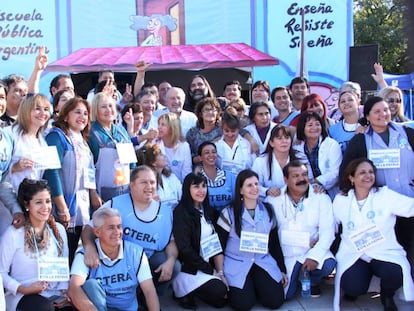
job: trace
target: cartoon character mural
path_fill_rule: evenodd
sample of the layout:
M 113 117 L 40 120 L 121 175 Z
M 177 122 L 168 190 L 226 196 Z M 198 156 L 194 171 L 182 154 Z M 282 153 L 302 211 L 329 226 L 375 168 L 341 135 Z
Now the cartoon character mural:
M 310 82 L 310 85 L 311 93 L 316 93 L 320 95 L 324 100 L 327 106 L 328 114 L 328 116 L 332 117 L 333 113 L 337 110 L 338 106 L 339 90 L 331 85 L 326 83 L 318 82 Z
M 134 23 L 130 27 L 131 29 L 136 31 L 140 30 L 145 29 L 149 32 L 149 36 L 141 43 L 141 46 L 163 46 L 163 39 L 160 33 L 160 29 L 165 26 L 170 31 L 176 30 L 177 26 L 177 19 L 172 17 L 171 15 L 153 14 L 150 16 L 139 16 L 141 15 L 130 16 L 130 20 Z

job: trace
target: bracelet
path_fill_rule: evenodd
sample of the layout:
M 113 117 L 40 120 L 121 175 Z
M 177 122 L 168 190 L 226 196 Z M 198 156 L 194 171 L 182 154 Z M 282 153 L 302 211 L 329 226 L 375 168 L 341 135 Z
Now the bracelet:
M 221 277 L 224 276 L 223 270 L 219 270 L 216 274 L 216 275 Z
M 57 214 L 60 215 L 66 215 L 66 212 L 64 212 L 58 211 Z

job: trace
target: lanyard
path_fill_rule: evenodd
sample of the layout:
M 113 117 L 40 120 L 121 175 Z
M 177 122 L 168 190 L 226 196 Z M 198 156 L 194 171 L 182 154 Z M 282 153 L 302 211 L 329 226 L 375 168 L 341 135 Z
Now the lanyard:
M 48 225 L 46 223 L 46 227 L 49 233 L 49 235 L 54 241 L 58 248 L 63 252 L 63 250 L 54 235 L 51 231 Z M 35 247 L 38 258 L 40 259 L 40 256 L 38 247 L 36 239 L 35 232 L 33 227 L 32 225 L 31 229 L 33 236 L 34 247 Z
M 290 211 L 292 209 L 289 207 L 293 207 L 294 213 L 292 213 L 293 217 L 293 220 L 296 221 L 296 216 L 298 211 L 301 212 L 305 209 L 304 208 L 303 202 L 305 198 L 305 195 L 302 196 L 297 203 L 287 194 L 287 191 L 285 194 L 285 205 L 284 216 L 287 220 L 287 214 L 288 206 Z
M 355 192 L 352 193 L 353 196 L 351 200 L 351 203 L 348 210 L 348 220 L 346 225 L 348 230 L 352 231 L 355 230 L 355 223 L 352 219 L 351 211 L 355 205 L 356 205 L 361 213 L 365 206 L 366 206 L 370 207 L 366 214 L 366 218 L 371 220 L 370 221 L 375 224 L 374 218 L 375 220 L 376 215 L 374 210 L 373 209 L 373 196 L 372 189 L 363 205 L 360 207 L 358 204 L 356 197 Z
M 236 153 L 239 147 L 239 144 L 235 149 L 234 154 L 233 152 L 232 160 L 234 160 Z

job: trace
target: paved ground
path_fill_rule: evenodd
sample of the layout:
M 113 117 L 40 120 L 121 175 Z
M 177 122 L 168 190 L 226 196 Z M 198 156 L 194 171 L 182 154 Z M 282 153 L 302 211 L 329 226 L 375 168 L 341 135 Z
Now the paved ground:
M 306 299 L 299 297 L 295 300 L 284 303 L 278 310 L 285 311 L 301 311 L 305 310 L 322 311 L 326 311 L 333 310 L 332 306 L 334 285 L 330 284 L 324 284 L 322 287 L 322 295 L 318 298 L 312 298 Z M 380 300 L 379 295 L 367 294 L 366 296 L 360 297 L 354 302 L 342 302 L 341 307 L 341 311 L 378 311 L 383 310 Z M 170 290 L 160 297 L 161 303 L 161 307 L 163 311 L 168 310 L 184 310 L 179 306 L 177 302 L 172 299 L 172 292 Z M 395 301 L 400 311 L 414 311 L 414 302 L 406 302 L 399 300 L 396 296 Z M 215 310 L 227 311 L 232 309 L 228 307 L 221 309 L 215 309 L 205 304 L 198 300 L 197 303 L 200 308 L 196 309 L 200 311 Z M 269 310 L 258 305 L 251 309 L 254 311 Z

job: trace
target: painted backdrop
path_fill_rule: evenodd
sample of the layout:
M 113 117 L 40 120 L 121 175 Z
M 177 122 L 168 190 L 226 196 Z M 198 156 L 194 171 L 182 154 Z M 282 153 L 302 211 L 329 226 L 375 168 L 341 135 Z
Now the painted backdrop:
M 253 80 L 268 80 L 272 87 L 287 84 L 296 74 L 298 63 L 301 23 L 301 11 L 305 12 L 305 44 L 306 66 L 311 81 L 322 83 L 337 87 L 347 78 L 349 47 L 353 45 L 352 12 L 352 0 L 341 1 L 329 0 L 323 2 L 308 0 L 236 0 L 216 1 L 194 0 L 52 0 L 34 1 L 28 0 L 3 1 L 0 10 L 0 77 L 13 73 L 21 74 L 28 78 L 32 69 L 34 59 L 40 46 L 46 45 L 50 63 L 83 47 L 109 47 L 149 45 L 224 43 L 246 43 L 279 59 L 281 65 L 253 69 Z M 55 74 L 45 72 L 41 81 L 41 91 L 47 93 L 49 83 Z

